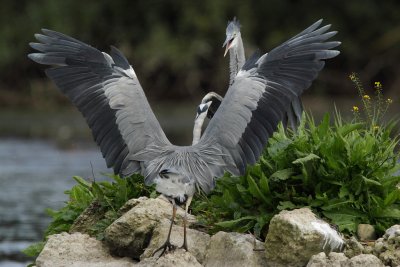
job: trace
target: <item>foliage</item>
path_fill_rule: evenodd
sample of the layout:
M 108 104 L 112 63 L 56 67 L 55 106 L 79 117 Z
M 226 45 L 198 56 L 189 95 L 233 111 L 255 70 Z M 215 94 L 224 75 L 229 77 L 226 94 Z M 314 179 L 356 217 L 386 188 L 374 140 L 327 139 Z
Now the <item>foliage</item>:
M 46 209 L 47 213 L 52 217 L 52 221 L 45 232 L 45 237 L 43 242 L 36 243 L 30 246 L 23 251 L 27 256 L 37 256 L 44 247 L 47 236 L 64 232 L 68 232 L 73 223 L 78 217 L 89 205 L 95 201 L 98 204 L 95 206 L 104 211 L 104 217 L 100 220 L 90 229 L 91 234 L 102 240 L 104 231 L 112 222 L 120 216 L 118 211 L 126 201 L 132 198 L 136 198 L 142 196 L 147 196 L 154 197 L 155 192 L 152 187 L 146 187 L 143 182 L 143 177 L 136 174 L 126 178 L 121 178 L 116 175 L 110 175 L 112 182 L 107 181 L 93 182 L 89 182 L 78 176 L 72 178 L 78 183 L 69 190 L 64 192 L 69 196 L 69 200 L 64 207 L 58 210 Z
M 363 76 L 384 79 L 391 82 L 399 75 L 399 51 L 400 32 L 397 28 L 400 9 L 397 0 L 377 1 L 332 1 L 328 4 L 322 1 L 312 1 L 311 6 L 298 1 L 282 0 L 260 1 L 256 2 L 236 0 L 216 2 L 212 0 L 196 1 L 175 0 L 171 1 L 100 1 L 90 0 L 83 3 L 75 0 L 59 1 L 49 0 L 23 1 L 3 0 L 0 12 L 0 35 L 3 39 L 0 43 L 0 85 L 2 89 L 8 88 L 10 94 L 21 90 L 27 95 L 37 92 L 32 79 L 44 78 L 43 68 L 26 59 L 27 53 L 32 52 L 27 43 L 34 41 L 33 34 L 38 32 L 41 28 L 48 28 L 71 35 L 104 51 L 108 51 L 110 44 L 117 46 L 125 53 L 132 64 L 144 88 L 152 88 L 146 92 L 151 98 L 166 99 L 188 98 L 188 94 L 199 97 L 211 88 L 220 92 L 225 92 L 228 76 L 226 64 L 221 46 L 225 38 L 225 29 L 227 21 L 235 16 L 239 18 L 243 25 L 242 29 L 247 57 L 258 48 L 266 52 L 320 18 L 324 18 L 325 22 L 333 24 L 332 28 L 339 31 L 337 39 L 347 44 L 340 47 L 341 55 L 324 68 L 328 75 L 319 80 L 319 93 L 328 87 L 334 93 L 348 93 L 348 88 L 337 77 L 354 66 L 368 66 Z M 10 105 L 10 97 L 2 99 L 2 105 Z M 44 98 L 49 90 L 42 92 L 36 98 Z M 20 101 L 21 97 L 14 97 L 12 101 Z M 26 102 L 19 104 L 25 107 Z M 35 86 L 41 88 L 43 84 Z
M 200 217 L 204 223 L 211 226 L 211 232 L 223 229 L 242 232 L 251 231 L 257 236 L 265 237 L 268 224 L 273 215 L 284 209 L 291 209 L 308 206 L 321 216 L 326 218 L 346 233 L 354 234 L 359 223 L 373 224 L 380 233 L 400 219 L 400 177 L 394 174 L 399 169 L 398 156 L 394 151 L 398 140 L 390 137 L 392 125 L 382 126 L 378 128 L 356 121 L 344 123 L 338 113 L 335 116 L 334 125 L 330 125 L 330 115 L 326 115 L 318 126 L 310 115 L 303 115 L 303 120 L 296 133 L 284 130 L 281 124 L 269 142 L 262 157 L 256 165 L 248 168 L 247 173 L 241 177 L 231 177 L 227 175 L 217 181 L 216 189 L 208 199 L 203 197 L 195 201 L 194 210 Z

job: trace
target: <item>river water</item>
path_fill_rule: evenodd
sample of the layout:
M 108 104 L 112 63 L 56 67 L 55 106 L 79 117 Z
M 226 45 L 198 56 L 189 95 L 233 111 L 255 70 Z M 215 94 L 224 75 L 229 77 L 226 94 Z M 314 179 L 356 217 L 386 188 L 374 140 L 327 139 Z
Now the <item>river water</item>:
M 86 178 L 93 177 L 91 164 L 96 178 L 105 177 L 100 174 L 113 172 L 106 168 L 105 162 L 101 155 L 100 150 L 95 146 L 83 149 L 60 150 L 52 142 L 11 139 L 0 139 L 0 267 L 14 267 L 25 266 L 29 259 L 23 257 L 20 251 L 32 243 L 41 240 L 44 231 L 50 220 L 43 210 L 50 208 L 56 209 L 62 207 L 67 198 L 63 192 L 72 187 L 75 183 L 71 176 L 78 175 Z

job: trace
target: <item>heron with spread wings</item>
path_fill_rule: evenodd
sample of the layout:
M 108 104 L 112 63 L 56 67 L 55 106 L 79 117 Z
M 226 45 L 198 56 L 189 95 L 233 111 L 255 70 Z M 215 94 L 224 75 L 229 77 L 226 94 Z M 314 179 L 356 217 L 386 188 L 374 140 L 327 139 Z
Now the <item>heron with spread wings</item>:
M 117 48 L 112 47 L 109 55 L 76 39 L 54 31 L 43 29 L 41 34 L 34 34 L 39 43 L 30 43 L 31 47 L 40 52 L 28 54 L 29 58 L 38 63 L 54 66 L 45 70 L 46 74 L 80 111 L 85 118 L 108 166 L 113 168 L 115 173 L 124 177 L 136 173 L 142 173 L 146 185 L 155 184 L 156 190 L 168 198 L 172 203 L 173 211 L 169 235 L 162 249 L 162 254 L 168 249 L 173 249 L 169 238 L 176 211 L 176 205 L 185 204 L 187 211 L 197 187 L 208 194 L 215 186 L 215 179 L 228 172 L 234 175 L 244 175 L 247 165 L 255 163 L 259 158 L 268 139 L 276 129 L 279 122 L 283 120 L 290 104 L 308 88 L 324 66 L 324 60 L 337 56 L 340 52 L 333 49 L 341 43 L 327 40 L 337 33 L 333 31 L 328 32 L 330 25 L 320 27 L 322 20 L 320 20 L 264 55 L 254 54 L 238 69 L 223 99 L 204 132 L 191 146 L 177 146 L 170 143 L 152 111 L 134 70 L 125 57 Z M 183 248 L 187 249 L 185 222 Z M 213 103 L 209 101 L 202 112 L 207 112 Z

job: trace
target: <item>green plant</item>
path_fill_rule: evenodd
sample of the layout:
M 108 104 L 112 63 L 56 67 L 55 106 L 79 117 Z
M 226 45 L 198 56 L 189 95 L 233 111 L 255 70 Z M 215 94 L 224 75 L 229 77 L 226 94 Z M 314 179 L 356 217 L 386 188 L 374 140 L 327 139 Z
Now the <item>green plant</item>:
M 34 257 L 38 256 L 45 244 L 47 236 L 63 232 L 68 232 L 73 223 L 78 217 L 91 203 L 96 202 L 96 208 L 102 211 L 104 215 L 90 230 L 90 234 L 102 240 L 104 231 L 112 222 L 120 216 L 119 210 L 126 201 L 132 198 L 136 198 L 142 196 L 147 196 L 154 197 L 155 193 L 154 188 L 145 186 L 141 175 L 135 175 L 125 178 L 121 178 L 116 175 L 110 175 L 112 182 L 107 181 L 95 182 L 89 182 L 78 176 L 72 178 L 78 183 L 73 186 L 71 190 L 64 191 L 70 197 L 65 206 L 58 210 L 47 209 L 46 211 L 53 219 L 45 231 L 44 241 L 36 243 L 23 250 L 26 255 Z
M 353 234 L 359 223 L 369 223 L 375 225 L 379 233 L 400 219 L 400 177 L 394 174 L 399 169 L 398 156 L 395 151 L 398 140 L 391 138 L 392 125 L 382 126 L 377 129 L 365 123 L 356 121 L 345 123 L 341 118 L 340 114 L 336 113 L 333 126 L 330 122 L 330 117 L 327 113 L 320 124 L 316 125 L 311 115 L 304 115 L 297 132 L 286 132 L 281 125 L 269 141 L 264 153 L 257 164 L 248 168 L 246 175 L 239 177 L 231 177 L 227 175 L 218 180 L 216 188 L 209 198 L 201 197 L 195 201 L 193 210 L 212 231 L 225 230 L 244 232 L 249 231 L 254 232 L 256 236 L 265 237 L 268 224 L 273 215 L 281 210 L 309 206 L 317 213 L 337 225 L 341 231 Z

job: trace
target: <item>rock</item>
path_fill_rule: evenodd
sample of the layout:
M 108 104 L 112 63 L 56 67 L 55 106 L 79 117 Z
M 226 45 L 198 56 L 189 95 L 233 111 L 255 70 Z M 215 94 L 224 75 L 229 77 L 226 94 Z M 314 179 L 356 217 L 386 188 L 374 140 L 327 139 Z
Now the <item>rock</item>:
M 397 224 L 392 226 L 386 230 L 384 235 L 384 239 L 387 239 L 392 238 L 396 236 L 400 236 L 400 224 Z
M 359 224 L 357 229 L 357 233 L 359 240 L 364 241 L 370 240 L 374 240 L 376 239 L 376 235 L 375 230 L 373 226 L 369 224 Z
M 182 249 L 177 249 L 177 250 L 170 252 L 166 253 L 166 254 L 159 258 L 156 257 L 146 258 L 138 264 L 134 266 L 138 267 L 200 267 L 204 266 L 200 264 L 193 255 L 186 251 Z
M 384 267 L 384 265 L 376 256 L 369 254 L 361 254 L 356 256 L 349 259 L 342 253 L 338 253 L 332 252 L 328 256 L 323 252 L 319 253 L 319 254 L 312 256 L 306 267 Z
M 344 252 L 346 256 L 350 258 L 363 253 L 364 248 L 363 245 L 359 243 L 355 237 L 352 237 L 346 241 L 345 252 Z
M 93 201 L 79 216 L 74 222 L 71 227 L 69 231 L 70 233 L 74 233 L 77 232 L 90 234 L 90 230 L 99 220 L 103 218 L 105 214 L 105 210 L 100 208 L 101 207 L 98 201 Z
M 379 255 L 379 257 L 384 263 L 385 264 L 391 266 L 400 266 L 400 248 L 396 249 L 389 249 Z
M 207 247 L 210 241 L 210 237 L 208 234 L 195 230 L 191 229 L 187 229 L 187 244 L 189 252 L 196 258 L 198 262 L 203 263 L 205 256 Z M 169 231 L 170 221 L 164 218 L 156 227 L 154 230 L 152 238 L 149 245 L 145 251 L 140 258 L 142 261 L 144 258 L 148 258 L 152 256 L 153 252 L 163 245 L 166 240 Z M 177 247 L 180 247 L 183 243 L 183 227 L 179 226 L 173 226 L 171 233 L 170 242 Z M 158 254 L 162 253 L 160 251 Z
M 380 260 L 375 256 L 371 254 L 361 254 L 356 256 L 355 256 L 348 260 L 348 263 L 344 266 L 353 267 L 382 267 L 386 266 L 381 262 L 383 261 Z
M 264 251 L 254 251 L 254 249 L 262 247 L 262 242 L 258 241 L 254 242 L 254 236 L 247 234 L 219 232 L 211 237 L 210 243 L 208 247 L 205 260 L 203 264 L 207 267 L 230 267 L 241 266 L 239 267 L 250 266 L 254 267 L 263 266 L 267 266 L 267 263 Z
M 269 266 L 302 266 L 306 265 L 310 258 L 314 255 L 324 251 L 328 252 L 333 251 L 340 251 L 344 245 L 343 239 L 325 222 L 316 217 L 309 208 L 302 208 L 290 211 L 283 211 L 273 217 L 270 223 L 269 230 L 265 242 L 266 256 Z
M 36 267 L 59 267 L 63 266 L 67 267 L 92 267 L 96 266 L 109 267 L 130 267 L 137 266 L 135 262 L 128 258 L 115 258 L 110 255 L 106 246 L 102 242 L 90 237 L 86 234 L 76 233 L 73 234 L 63 233 L 50 236 L 44 248 L 36 260 Z
M 155 227 L 159 224 L 162 219 L 170 219 L 172 214 L 172 205 L 165 198 L 159 197 L 155 199 L 146 199 L 141 201 L 115 221 L 105 230 L 105 240 L 112 253 L 119 256 L 128 256 L 138 260 L 141 255 L 149 244 Z M 175 222 L 182 223 L 185 211 L 179 207 L 177 211 Z M 189 224 L 195 220 L 194 216 L 188 215 Z
M 138 204 L 148 200 L 149 198 L 144 196 L 142 197 L 130 199 L 119 209 L 119 212 L 122 214 L 126 213 L 128 211 L 134 207 L 138 205 Z
M 330 252 L 328 256 L 323 252 L 320 253 L 315 255 L 311 257 L 310 261 L 308 262 L 307 267 L 340 267 L 345 266 L 346 262 L 347 264 L 348 258 L 343 254 L 345 253 L 340 253 Z
M 373 254 L 377 256 L 385 265 L 392 266 L 400 266 L 400 225 L 393 225 L 392 227 L 388 228 L 382 238 L 379 238 L 375 243 L 373 249 Z

